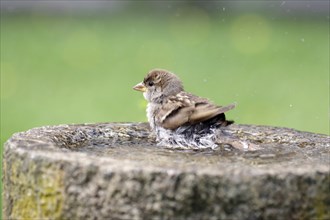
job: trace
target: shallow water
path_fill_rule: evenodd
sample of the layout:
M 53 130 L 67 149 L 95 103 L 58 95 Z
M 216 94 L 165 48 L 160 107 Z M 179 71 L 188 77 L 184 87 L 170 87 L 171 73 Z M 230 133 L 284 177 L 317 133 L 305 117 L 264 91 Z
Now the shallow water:
M 116 143 L 115 147 L 111 143 L 102 142 L 97 142 L 72 150 L 74 151 L 81 152 L 99 157 L 108 158 L 124 161 L 138 162 L 139 163 L 164 167 L 211 168 L 217 167 L 219 169 L 223 166 L 229 166 L 233 167 L 237 166 L 260 167 L 266 167 L 270 165 L 301 165 L 302 163 L 308 157 L 297 150 L 293 150 L 292 147 L 275 145 L 265 145 L 263 150 L 246 152 L 235 149 L 229 146 L 219 146 L 216 150 L 208 149 L 199 150 L 173 149 L 148 143 L 142 144 L 132 144 L 128 145 Z

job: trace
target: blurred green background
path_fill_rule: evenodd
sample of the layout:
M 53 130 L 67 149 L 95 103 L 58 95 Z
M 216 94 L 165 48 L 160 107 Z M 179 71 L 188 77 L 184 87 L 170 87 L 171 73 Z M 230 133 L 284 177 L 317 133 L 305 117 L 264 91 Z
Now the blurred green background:
M 228 118 L 233 119 L 240 124 L 257 124 L 288 127 L 306 131 L 329 134 L 329 10 L 324 8 L 324 3 L 316 1 L 290 2 L 259 1 L 237 2 L 177 2 L 166 1 L 137 3 L 126 1 L 92 2 L 38 1 L 27 3 L 16 1 L 13 5 L 1 0 L 1 145 L 15 132 L 23 131 L 37 126 L 76 123 L 97 122 L 146 121 L 145 111 L 146 103 L 140 93 L 132 90 L 132 86 L 141 81 L 149 70 L 156 67 L 168 69 L 179 75 L 188 91 L 209 98 L 219 104 L 239 103 L 237 108 L 228 113 Z

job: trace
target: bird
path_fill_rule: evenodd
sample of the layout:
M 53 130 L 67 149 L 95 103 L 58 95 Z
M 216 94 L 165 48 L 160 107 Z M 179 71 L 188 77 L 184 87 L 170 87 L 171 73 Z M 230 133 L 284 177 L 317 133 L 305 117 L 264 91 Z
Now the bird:
M 142 92 L 144 97 L 148 102 L 146 111 L 148 121 L 152 130 L 156 135 L 157 144 L 163 146 L 173 146 L 205 148 L 211 148 L 213 149 L 217 147 L 216 141 L 219 135 L 219 129 L 230 125 L 235 122 L 231 120 L 227 120 L 224 113 L 236 107 L 235 103 L 223 107 L 215 104 L 208 99 L 193 94 L 185 91 L 182 82 L 178 76 L 168 70 L 156 68 L 150 71 L 144 78 L 144 80 L 133 87 L 134 90 Z

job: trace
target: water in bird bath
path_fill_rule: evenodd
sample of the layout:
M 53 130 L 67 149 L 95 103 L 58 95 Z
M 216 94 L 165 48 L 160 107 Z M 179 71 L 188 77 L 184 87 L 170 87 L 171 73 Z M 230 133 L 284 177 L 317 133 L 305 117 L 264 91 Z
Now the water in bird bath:
M 265 145 L 263 150 L 255 151 L 241 151 L 231 147 L 228 145 L 222 145 L 214 150 L 210 149 L 202 149 L 198 150 L 186 149 L 174 149 L 162 146 L 158 146 L 154 143 L 151 143 L 147 141 L 136 144 L 129 142 L 124 143 L 117 142 L 114 144 L 110 141 L 101 141 L 95 140 L 83 146 L 71 150 L 103 158 L 110 158 L 118 160 L 136 162 L 161 167 L 166 167 L 170 168 L 183 167 L 191 168 L 193 167 L 215 169 L 219 169 L 223 166 L 245 166 L 258 167 L 269 164 L 283 164 L 292 163 L 303 156 L 298 154 L 287 147 L 271 144 Z

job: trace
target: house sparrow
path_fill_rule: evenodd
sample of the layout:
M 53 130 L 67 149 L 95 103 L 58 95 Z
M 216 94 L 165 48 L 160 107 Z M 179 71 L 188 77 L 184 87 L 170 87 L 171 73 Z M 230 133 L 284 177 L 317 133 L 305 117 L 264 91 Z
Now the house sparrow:
M 181 147 L 191 146 L 201 148 L 216 148 L 215 142 L 219 133 L 218 128 L 228 126 L 234 122 L 227 120 L 224 113 L 234 108 L 236 104 L 232 104 L 224 107 L 215 105 L 207 99 L 192 94 L 184 91 L 181 80 L 174 74 L 166 70 L 160 69 L 152 69 L 140 84 L 134 85 L 133 89 L 139 91 L 143 92 L 144 98 L 148 101 L 147 110 L 147 116 L 151 129 L 155 132 L 159 145 L 173 146 L 183 146 Z

